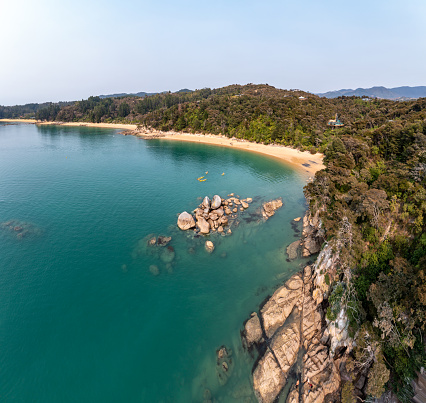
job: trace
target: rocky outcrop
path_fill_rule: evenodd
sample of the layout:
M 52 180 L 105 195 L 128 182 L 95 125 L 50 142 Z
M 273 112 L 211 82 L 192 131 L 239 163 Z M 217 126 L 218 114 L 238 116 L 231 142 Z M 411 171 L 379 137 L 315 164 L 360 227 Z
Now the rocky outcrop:
M 253 386 L 255 394 L 259 402 L 273 402 L 281 394 L 291 370 L 299 370 L 300 386 L 292 389 L 287 398 L 287 402 L 301 402 L 305 403 L 331 401 L 339 401 L 340 376 L 339 369 L 339 362 L 334 361 L 334 352 L 330 348 L 328 343 L 332 340 L 328 328 L 323 326 L 324 320 L 324 314 L 321 307 L 313 296 L 317 287 L 315 283 L 318 267 L 307 266 L 302 273 L 296 274 L 289 279 L 286 284 L 278 289 L 262 308 L 260 318 L 260 325 L 267 337 L 265 353 L 259 360 L 253 372 Z M 246 326 L 253 317 L 253 313 Z
M 272 200 L 263 204 L 262 207 L 262 214 L 265 220 L 266 220 L 275 214 L 275 211 L 283 206 L 283 202 L 281 198 L 277 198 L 279 199 Z
M 324 232 L 322 228 L 322 224 L 319 216 L 322 210 L 323 209 L 318 209 L 314 215 L 312 215 L 309 210 L 303 218 L 302 246 L 302 256 L 306 257 L 317 253 L 321 250 L 321 246 L 324 241 Z
M 228 230 L 226 232 L 224 227 L 236 222 L 237 215 L 233 214 L 238 212 L 238 210 L 235 206 L 232 211 L 230 207 L 244 203 L 244 207 L 239 208 L 243 211 L 249 207 L 248 200 L 253 200 L 249 198 L 244 200 L 244 202 L 234 196 L 228 199 L 223 199 L 218 195 L 214 195 L 211 201 L 208 196 L 205 196 L 201 204 L 193 212 L 195 218 L 190 214 L 186 212 L 181 213 L 178 218 L 178 226 L 183 230 L 185 230 L 196 227 L 195 232 L 205 235 L 216 231 L 224 236 L 232 233 Z
M 177 223 L 178 227 L 182 230 L 187 230 L 194 227 L 195 226 L 195 222 L 193 217 L 192 216 L 192 215 L 185 211 L 179 215 Z

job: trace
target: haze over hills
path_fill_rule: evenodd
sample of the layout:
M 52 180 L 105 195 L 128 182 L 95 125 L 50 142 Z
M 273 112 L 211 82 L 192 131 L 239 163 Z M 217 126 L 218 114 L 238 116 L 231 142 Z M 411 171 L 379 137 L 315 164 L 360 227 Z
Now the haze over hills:
M 378 98 L 394 100 L 417 99 L 417 98 L 426 97 L 426 86 L 419 86 L 413 87 L 405 86 L 392 88 L 388 88 L 381 86 L 377 86 L 369 88 L 345 89 L 316 94 L 322 97 L 331 98 L 336 98 L 340 96 L 359 96 L 357 97 L 367 96 L 373 98 Z
M 166 93 L 169 91 L 164 91 L 162 92 L 157 92 L 149 93 L 145 92 L 131 93 L 122 93 L 103 95 L 99 95 L 100 99 L 111 98 L 125 97 L 132 96 L 139 97 L 143 98 L 147 96 L 156 95 L 160 93 Z M 178 93 L 188 93 L 193 91 L 185 88 L 175 92 Z

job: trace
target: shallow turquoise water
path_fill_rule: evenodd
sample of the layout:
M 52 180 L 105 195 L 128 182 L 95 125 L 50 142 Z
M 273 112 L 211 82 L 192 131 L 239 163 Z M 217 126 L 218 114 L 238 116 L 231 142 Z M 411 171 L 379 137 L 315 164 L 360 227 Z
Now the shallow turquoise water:
M 27 237 L 17 238 L 18 231 L 0 228 L 0 400 L 8 402 L 202 402 L 205 389 L 209 389 L 216 402 L 253 401 L 250 379 L 254 359 L 242 349 L 240 337 L 243 322 L 275 288 L 299 269 L 300 262 L 286 263 L 285 246 L 296 239 L 290 221 L 304 212 L 303 177 L 283 164 L 263 156 L 227 148 L 159 140 L 146 141 L 105 129 L 20 125 L 0 125 L 0 223 L 15 220 L 12 225 L 28 229 Z M 175 220 L 181 211 L 195 209 L 201 196 L 217 194 L 224 196 L 231 192 L 256 200 L 244 214 L 240 224 L 229 237 L 211 237 L 217 248 L 211 256 L 204 250 L 203 241 L 177 229 Z M 150 233 L 171 235 L 176 258 L 169 267 L 155 256 L 137 249 L 138 241 Z M 282 196 L 285 206 L 267 222 L 245 221 L 261 202 Z M 232 350 L 233 366 L 228 382 L 221 386 L 216 373 L 216 349 L 224 344 Z M 159 267 L 160 275 L 154 277 L 148 269 L 153 263 Z M 207 172 L 208 181 L 201 183 L 195 179 Z

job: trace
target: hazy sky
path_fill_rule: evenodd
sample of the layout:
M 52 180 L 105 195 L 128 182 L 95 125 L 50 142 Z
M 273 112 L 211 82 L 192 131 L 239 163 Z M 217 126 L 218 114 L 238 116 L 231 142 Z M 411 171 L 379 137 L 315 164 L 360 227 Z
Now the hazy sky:
M 295 0 L 291 1 L 211 0 L 155 0 L 0 0 L 0 104 L 6 105 L 48 101 L 75 100 L 94 95 L 122 92 L 151 92 L 209 87 L 214 88 L 236 83 L 266 83 L 281 88 L 297 88 L 312 92 L 323 92 L 335 89 L 365 87 L 380 85 L 390 87 L 406 85 L 426 85 L 426 0 Z

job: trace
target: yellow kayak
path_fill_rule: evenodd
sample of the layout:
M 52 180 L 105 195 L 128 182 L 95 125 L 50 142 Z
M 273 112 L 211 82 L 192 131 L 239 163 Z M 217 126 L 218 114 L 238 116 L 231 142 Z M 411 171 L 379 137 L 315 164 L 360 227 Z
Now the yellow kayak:
M 208 179 L 197 179 L 201 182 L 203 182 L 207 180 Z
M 205 176 L 202 176 L 196 179 L 200 180 L 204 178 L 204 177 Z

